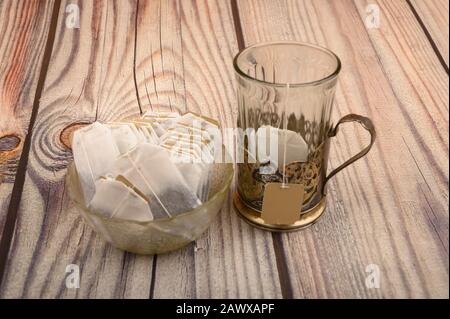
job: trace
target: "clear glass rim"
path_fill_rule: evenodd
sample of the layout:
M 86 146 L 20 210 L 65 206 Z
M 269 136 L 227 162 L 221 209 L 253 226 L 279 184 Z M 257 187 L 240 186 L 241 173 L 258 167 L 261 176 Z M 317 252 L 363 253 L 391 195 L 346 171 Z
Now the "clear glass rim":
M 336 67 L 333 72 L 328 75 L 317 80 L 305 82 L 289 83 L 289 87 L 300 87 L 320 85 L 321 84 L 332 80 L 336 78 L 340 72 L 341 68 L 341 62 L 338 56 L 332 51 L 324 47 L 317 45 L 305 42 L 293 41 L 272 41 L 270 42 L 262 42 L 254 44 L 243 49 L 236 54 L 233 60 L 233 65 L 236 73 L 240 76 L 247 80 L 266 85 L 276 87 L 286 87 L 288 83 L 274 83 L 261 80 L 248 75 L 239 68 L 238 63 L 238 59 L 244 54 L 253 49 L 260 47 L 265 47 L 275 45 L 292 45 L 312 48 L 323 52 L 333 57 L 336 61 Z

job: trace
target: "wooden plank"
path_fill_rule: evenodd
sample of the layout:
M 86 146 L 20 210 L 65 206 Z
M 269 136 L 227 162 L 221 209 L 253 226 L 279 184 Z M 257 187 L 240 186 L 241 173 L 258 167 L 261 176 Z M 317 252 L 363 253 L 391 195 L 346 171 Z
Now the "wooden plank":
M 239 2 L 244 36 L 247 45 L 255 42 L 285 39 L 313 42 L 330 48 L 339 55 L 343 63 L 335 104 L 335 118 L 351 112 L 363 114 L 372 118 L 378 131 L 378 139 L 370 154 L 335 177 L 328 186 L 328 209 L 322 220 L 312 227 L 301 232 L 281 235 L 292 290 L 294 297 L 397 297 L 448 297 L 448 89 L 448 77 L 405 1 L 376 1 L 381 10 L 381 23 L 378 29 L 365 29 L 366 6 L 374 1 L 268 1 L 244 0 Z M 330 159 L 332 169 L 364 145 L 365 136 L 349 127 L 342 130 L 333 142 Z M 381 289 L 369 289 L 365 287 L 366 267 L 375 263 L 380 269 Z
M 91 121 L 97 117 L 102 120 L 110 120 L 135 114 L 138 110 L 130 71 L 134 62 L 140 102 L 143 108 L 177 105 L 222 119 L 232 127 L 234 120 L 232 112 L 228 111 L 233 105 L 234 91 L 231 85 L 232 73 L 228 71 L 228 78 L 222 78 L 221 72 L 231 68 L 231 55 L 238 50 L 230 45 L 225 53 L 230 65 L 218 60 L 220 47 L 212 36 L 193 39 L 191 28 L 199 28 L 205 33 L 204 23 L 212 23 L 203 3 L 199 9 L 195 3 L 182 3 L 181 9 L 174 3 L 141 2 L 138 8 L 137 30 L 133 29 L 136 10 L 132 4 L 105 2 L 94 5 L 79 2 L 82 24 L 79 30 L 67 30 L 59 22 L 46 88 L 36 126 L 32 152 L 15 236 L 1 293 L 3 297 L 138 297 L 191 296 L 279 296 L 278 278 L 270 234 L 256 234 L 230 211 L 230 203 L 210 231 L 197 243 L 199 251 L 193 246 L 169 255 L 158 256 L 154 289 L 150 290 L 153 259 L 119 252 L 107 245 L 87 228 L 78 216 L 63 187 L 64 168 L 70 160 L 70 154 L 58 140 L 65 128 L 76 127 L 76 123 Z M 67 290 L 64 285 L 66 264 L 78 264 L 82 270 L 80 290 Z M 229 8 L 221 3 L 219 13 L 227 17 L 225 30 L 222 20 L 216 19 L 213 26 L 217 34 L 232 37 Z M 204 64 L 203 59 L 212 60 L 202 77 L 198 76 L 198 67 Z M 133 61 L 134 31 L 138 38 L 135 62 Z M 186 32 L 188 41 L 181 37 L 181 28 Z M 204 86 L 209 87 L 211 91 L 204 91 Z M 185 12 L 197 14 L 188 16 Z
M 24 142 L 28 129 L 31 114 L 45 46 L 52 13 L 53 3 L 36 1 L 1 1 L 0 6 L 0 54 L 1 58 L 0 67 L 0 193 L 0 235 L 2 234 L 16 173 Z
M 236 119 L 236 106 L 232 58 L 238 50 L 232 20 L 229 1 L 150 1 L 141 3 L 139 13 L 138 42 L 136 68 L 139 92 L 144 107 L 167 108 L 195 111 L 219 120 L 223 127 L 234 127 Z M 241 221 L 233 210 L 230 197 L 217 220 L 197 242 L 179 251 L 157 257 L 152 297 L 159 298 L 280 297 L 281 293 L 271 235 L 267 233 L 256 231 Z
M 410 0 L 410 3 L 413 9 L 423 24 L 426 33 L 429 33 L 431 40 L 436 47 L 445 62 L 447 69 L 449 65 L 449 1 L 445 0 L 431 0 L 426 1 L 422 0 Z
M 68 0 L 61 3 L 53 51 L 37 118 L 33 132 L 32 145 L 18 218 L 7 266 L 0 293 L 3 298 L 22 297 L 43 297 L 47 298 L 86 297 L 96 298 L 111 297 L 123 297 L 148 298 L 151 280 L 152 258 L 127 254 L 108 245 L 85 225 L 74 206 L 70 201 L 64 186 L 66 167 L 71 160 L 71 153 L 67 146 L 69 133 L 81 123 L 96 120 L 113 120 L 139 113 L 139 109 L 133 79 L 136 3 L 132 1 L 76 1 Z M 81 278 L 79 289 L 68 289 L 65 284 L 66 268 L 70 264 L 79 265 Z M 78 5 L 81 17 L 79 29 L 66 27 L 67 14 L 65 10 L 69 3 Z

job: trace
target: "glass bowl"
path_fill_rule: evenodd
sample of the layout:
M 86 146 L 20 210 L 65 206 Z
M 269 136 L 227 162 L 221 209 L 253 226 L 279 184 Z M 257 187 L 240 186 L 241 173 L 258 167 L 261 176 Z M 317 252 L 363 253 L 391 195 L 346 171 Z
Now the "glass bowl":
M 214 163 L 210 183 L 210 195 L 208 200 L 194 209 L 170 218 L 163 218 L 145 222 L 106 217 L 84 206 L 83 194 L 74 162 L 69 165 L 66 177 L 66 186 L 69 191 L 69 196 L 75 203 L 86 222 L 108 242 L 117 248 L 137 254 L 160 254 L 178 249 L 197 239 L 207 228 L 221 209 L 226 198 L 233 176 L 234 171 L 232 163 Z

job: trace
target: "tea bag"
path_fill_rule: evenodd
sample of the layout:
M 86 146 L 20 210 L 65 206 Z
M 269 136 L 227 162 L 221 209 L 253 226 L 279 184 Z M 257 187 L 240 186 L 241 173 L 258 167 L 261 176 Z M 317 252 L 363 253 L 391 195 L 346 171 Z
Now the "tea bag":
M 198 155 L 198 161 L 202 161 L 208 163 L 212 163 L 214 159 L 213 158 L 212 149 L 210 145 L 204 144 L 198 144 L 191 141 L 182 140 L 180 139 L 168 138 L 160 145 L 171 147 L 175 147 L 181 149 L 191 150 Z
M 141 120 L 148 122 L 150 122 L 159 136 L 163 134 L 170 126 L 172 126 L 176 119 L 180 117 L 179 113 L 170 111 L 149 111 L 142 116 Z
M 266 172 L 272 174 L 278 169 L 281 173 L 283 170 L 283 161 L 284 155 L 286 164 L 294 162 L 306 162 L 308 157 L 308 146 L 300 134 L 290 130 L 284 129 L 280 129 L 270 126 L 261 126 L 257 132 L 257 158 L 260 163 L 270 162 L 270 167 L 266 165 L 265 169 L 268 170 L 272 169 L 274 172 Z M 285 144 L 286 146 L 286 153 L 285 150 Z
M 176 120 L 176 124 L 180 127 L 192 132 L 196 132 L 202 134 L 202 135 L 207 134 L 208 138 L 211 142 L 213 158 L 221 154 L 219 154 L 222 148 L 222 141 L 220 132 L 219 127 L 217 122 L 213 120 L 191 112 L 188 112 Z
M 199 162 L 201 161 L 200 156 L 201 158 L 201 154 L 197 154 L 194 150 L 190 149 L 186 149 L 181 147 L 171 145 L 161 144 L 160 146 L 168 151 L 170 160 L 174 163 L 188 163 Z
M 167 131 L 161 124 L 157 122 L 154 122 L 150 124 L 157 135 L 159 137 L 163 136 Z
M 170 111 L 147 111 L 142 117 L 142 118 L 147 119 L 155 119 L 159 120 L 174 119 L 180 117 L 179 113 L 178 112 Z
M 160 140 L 163 141 L 167 138 L 171 137 L 182 138 L 189 138 L 194 140 L 203 142 L 208 143 L 212 141 L 212 137 L 210 135 L 206 130 L 202 129 L 197 130 L 188 127 L 180 126 L 176 126 L 169 128 L 165 133 L 165 134 L 160 137 Z
M 154 144 L 159 144 L 160 142 L 158 134 L 155 131 L 153 127 L 150 123 L 142 121 L 134 121 L 134 123 L 147 139 L 147 142 Z
M 184 114 L 176 120 L 176 124 L 181 124 L 187 126 L 195 126 L 195 122 L 198 122 L 202 128 L 207 129 L 205 130 L 213 129 L 218 127 L 218 123 L 215 121 L 192 112 L 189 112 Z
M 170 152 L 171 161 L 173 161 L 186 181 L 186 182 L 191 188 L 196 190 L 197 197 L 203 202 L 206 201 L 209 191 L 209 177 L 211 165 L 202 161 L 198 154 L 191 149 L 184 149 L 181 147 L 166 147 Z
M 205 167 L 203 163 L 178 162 L 176 165 L 186 182 L 190 187 L 196 191 L 196 194 L 199 199 L 203 192 L 204 174 Z
M 142 129 L 141 125 L 133 121 L 133 122 L 128 123 L 133 129 L 140 138 L 140 141 L 145 142 L 151 142 L 151 143 L 155 142 L 153 137 L 148 130 L 146 130 Z
M 202 144 L 207 145 L 212 148 L 214 148 L 214 143 L 212 138 L 208 132 L 204 129 L 197 129 L 193 127 L 177 126 L 173 126 L 167 130 L 165 134 L 160 137 L 160 141 L 163 142 L 168 139 L 179 139 L 184 141 L 189 140 L 190 142 L 194 142 L 200 145 Z
M 176 127 L 169 130 L 162 136 L 160 138 L 161 143 L 173 141 L 173 140 L 182 142 L 187 143 L 193 143 L 199 146 L 208 150 L 211 155 L 215 154 L 214 153 L 214 145 L 212 140 L 208 132 L 204 130 L 198 131 L 188 131 L 184 128 L 180 127 Z
M 154 218 L 169 217 L 191 210 L 201 204 L 201 202 L 192 188 L 188 185 L 177 167 L 170 159 L 168 151 L 160 146 L 145 143 L 139 145 L 129 152 L 117 159 L 112 170 L 112 176 L 116 177 L 120 175 L 124 178 L 148 199 L 149 205 Z
M 95 192 L 95 183 L 98 178 L 104 175 L 113 167 L 115 160 L 119 157 L 120 153 L 110 129 L 106 126 L 95 121 L 94 123 L 81 129 L 77 130 L 74 134 L 72 146 L 74 161 L 80 180 L 86 205 L 90 202 Z
M 130 187 L 118 180 L 111 178 L 100 178 L 95 184 L 96 191 L 94 196 L 89 204 L 89 208 L 110 218 L 118 218 L 139 221 L 150 221 L 154 219 L 147 201 Z
M 123 154 L 127 152 L 134 147 L 140 142 L 144 140 L 143 136 L 139 133 L 134 125 L 126 123 L 118 123 L 114 124 L 108 124 L 108 127 L 111 131 L 113 137 L 116 143 L 120 153 Z
M 217 123 L 194 113 L 186 113 L 171 123 L 174 124 L 167 129 L 167 133 L 160 138 L 164 147 L 168 146 L 183 152 L 183 148 L 191 150 L 195 153 L 201 155 L 200 161 L 203 168 L 200 175 L 196 177 L 195 184 L 199 184 L 197 194 L 202 201 L 206 201 L 209 193 L 209 182 L 211 169 L 211 165 L 214 161 L 216 143 L 222 144 L 220 139 L 213 140 L 218 131 L 218 127 Z M 182 165 L 181 171 L 188 171 L 187 174 L 191 173 L 188 165 Z M 191 170 L 195 170 L 193 167 Z

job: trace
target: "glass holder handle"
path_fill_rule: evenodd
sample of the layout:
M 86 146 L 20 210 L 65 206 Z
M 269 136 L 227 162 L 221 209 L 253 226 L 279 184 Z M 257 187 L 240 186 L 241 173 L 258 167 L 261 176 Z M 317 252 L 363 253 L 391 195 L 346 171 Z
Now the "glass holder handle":
M 369 118 L 360 115 L 354 114 L 348 114 L 340 119 L 334 128 L 329 133 L 328 137 L 334 137 L 337 135 L 340 124 L 348 122 L 357 122 L 365 129 L 370 133 L 370 144 L 358 153 L 333 170 L 326 176 L 324 184 L 326 184 L 328 181 L 330 179 L 340 171 L 356 161 L 366 155 L 370 150 L 375 141 L 376 137 L 376 133 L 375 128 L 372 122 Z

